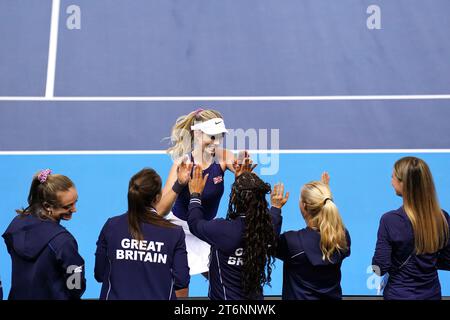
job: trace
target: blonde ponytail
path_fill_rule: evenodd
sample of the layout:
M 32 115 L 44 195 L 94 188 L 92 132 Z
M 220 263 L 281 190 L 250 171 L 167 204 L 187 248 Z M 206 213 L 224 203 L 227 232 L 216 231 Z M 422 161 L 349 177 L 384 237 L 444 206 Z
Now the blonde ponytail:
M 348 246 L 345 229 L 342 219 L 336 206 L 332 199 L 332 195 L 328 186 L 320 181 L 314 181 L 304 185 L 301 192 L 301 200 L 305 205 L 305 209 L 308 214 L 308 225 L 319 232 L 321 237 L 320 243 L 320 247 L 323 255 L 322 260 L 326 259 L 331 262 L 332 255 L 337 251 L 344 252 L 348 250 Z

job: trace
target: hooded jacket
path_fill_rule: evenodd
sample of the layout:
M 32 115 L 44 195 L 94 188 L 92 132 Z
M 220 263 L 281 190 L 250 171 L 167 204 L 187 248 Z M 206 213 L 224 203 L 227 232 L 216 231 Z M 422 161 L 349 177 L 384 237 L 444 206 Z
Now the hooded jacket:
M 289 231 L 282 234 L 279 239 L 276 257 L 284 261 L 283 268 L 283 279 L 282 300 L 306 300 L 329 299 L 342 299 L 342 290 L 340 285 L 341 277 L 341 265 L 343 260 L 350 255 L 351 238 L 347 230 L 346 231 L 348 250 L 344 252 L 335 251 L 331 258 L 331 262 L 323 258 L 323 254 L 320 248 L 320 233 L 308 227 L 297 231 Z
M 12 260 L 12 275 L 11 288 L 8 299 L 15 300 L 31 299 L 35 300 L 46 299 L 58 300 L 79 299 L 86 289 L 86 281 L 84 275 L 84 260 L 79 254 L 76 240 L 66 229 L 57 222 L 41 219 L 33 215 L 22 215 L 14 218 L 3 235 L 8 252 Z

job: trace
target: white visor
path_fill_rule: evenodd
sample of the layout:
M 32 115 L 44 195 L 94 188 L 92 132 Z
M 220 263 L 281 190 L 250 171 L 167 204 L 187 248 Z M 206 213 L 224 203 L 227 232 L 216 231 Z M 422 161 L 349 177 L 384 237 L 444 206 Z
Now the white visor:
M 223 119 L 219 118 L 215 118 L 202 122 L 201 122 L 191 126 L 191 130 L 200 130 L 206 134 L 210 135 L 214 135 L 222 133 L 228 133 L 228 131 L 225 127 Z

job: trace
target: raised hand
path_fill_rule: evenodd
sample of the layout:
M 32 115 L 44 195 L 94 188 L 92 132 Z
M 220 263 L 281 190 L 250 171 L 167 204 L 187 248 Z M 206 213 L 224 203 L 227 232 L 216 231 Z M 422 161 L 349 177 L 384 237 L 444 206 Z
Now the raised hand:
M 250 156 L 247 150 L 242 150 L 244 151 L 239 151 L 237 159 L 238 159 L 239 163 L 242 163 L 245 158 L 250 158 Z
M 236 178 L 244 172 L 252 172 L 257 165 L 258 164 L 254 164 L 247 151 L 241 151 L 239 154 L 238 159 L 233 160 L 233 167 L 235 172 L 235 176 Z
M 326 172 L 323 172 L 321 176 L 321 180 L 324 184 L 329 185 L 330 177 L 328 173 L 329 172 L 324 171 Z
M 202 193 L 204 189 L 209 174 L 206 174 L 203 178 L 202 173 L 202 167 L 199 165 L 195 165 L 192 177 L 189 182 L 189 190 L 191 194 L 194 193 Z
M 284 184 L 282 183 L 277 183 L 279 184 L 275 184 L 271 192 L 271 204 L 272 206 L 280 209 L 285 205 L 288 200 L 289 196 L 289 192 L 287 192 L 284 196 Z
M 193 164 L 192 163 L 188 157 L 184 157 L 182 161 L 178 164 L 177 171 L 177 177 L 178 183 L 182 185 L 186 185 L 189 181 L 190 180 L 191 172 Z

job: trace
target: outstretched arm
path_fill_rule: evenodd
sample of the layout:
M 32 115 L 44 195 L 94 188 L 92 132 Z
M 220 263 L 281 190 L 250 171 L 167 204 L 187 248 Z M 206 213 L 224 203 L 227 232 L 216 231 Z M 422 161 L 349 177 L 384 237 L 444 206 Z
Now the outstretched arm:
M 162 216 L 166 216 L 170 212 L 177 197 L 179 192 L 186 186 L 190 179 L 190 175 L 192 167 L 192 163 L 188 162 L 185 158 L 180 164 L 174 163 L 170 171 L 162 192 L 162 196 L 155 209 L 157 210 L 158 214 Z
M 224 230 L 216 220 L 209 221 L 204 219 L 204 212 L 201 201 L 201 195 L 204 189 L 208 177 L 207 173 L 203 178 L 202 173 L 202 167 L 199 165 L 195 165 L 192 177 L 189 183 L 189 188 L 191 196 L 190 203 L 188 207 L 188 211 L 189 213 L 187 222 L 191 233 L 200 239 L 212 245 L 215 244 L 215 237 L 221 233 Z

